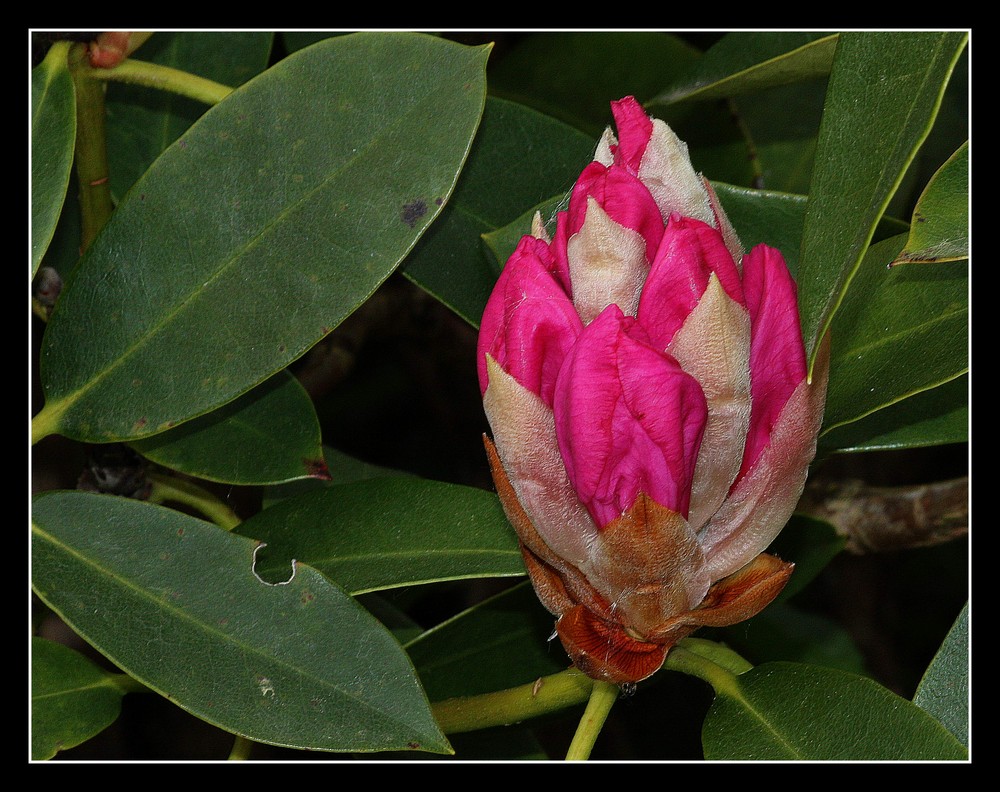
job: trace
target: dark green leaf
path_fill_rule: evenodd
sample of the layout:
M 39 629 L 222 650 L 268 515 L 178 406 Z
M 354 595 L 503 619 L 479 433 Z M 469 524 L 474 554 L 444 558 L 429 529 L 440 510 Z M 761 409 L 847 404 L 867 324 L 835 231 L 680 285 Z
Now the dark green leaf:
M 941 264 L 930 267 L 887 267 L 903 245 L 902 235 L 873 245 L 864 259 L 832 326 L 832 352 L 824 431 L 854 421 L 960 376 L 968 369 L 968 276 L 966 262 Z
M 726 213 L 747 251 L 756 245 L 763 243 L 780 250 L 792 275 L 796 275 L 799 250 L 807 200 L 806 196 L 766 191 L 752 190 L 721 183 L 713 182 L 713 186 Z
M 728 34 L 715 44 L 685 73 L 651 101 L 651 105 L 672 103 L 685 99 L 705 100 L 731 97 L 778 85 L 815 78 L 829 73 L 836 45 L 837 35 L 828 33 L 790 32 L 758 33 L 736 32 Z
M 717 697 L 706 718 L 702 732 L 706 760 L 965 760 L 968 754 L 959 742 L 923 710 L 867 678 L 831 669 L 788 663 L 767 663 L 730 679 L 724 690 L 717 689 Z
M 787 660 L 841 670 L 856 674 L 865 674 L 865 660 L 851 636 L 843 627 L 831 619 L 805 611 L 783 602 L 775 602 L 750 621 L 721 630 L 716 634 L 706 633 L 705 637 L 714 637 L 755 663 L 782 660 Z
M 285 44 L 286 48 L 289 52 L 294 52 L 301 49 L 328 38 L 345 34 L 341 32 L 316 31 L 283 31 L 280 35 Z
M 268 487 L 264 490 L 263 507 L 267 508 L 280 501 L 298 495 L 335 485 L 389 476 L 411 476 L 412 474 L 395 469 L 383 467 L 362 461 L 328 446 L 322 446 L 322 456 L 330 479 L 310 478 Z
M 161 156 L 119 206 L 66 285 L 43 341 L 42 378 L 47 402 L 34 424 L 41 436 L 54 431 L 83 441 L 139 440 L 230 402 L 298 357 L 359 306 L 394 269 L 448 199 L 478 123 L 483 104 L 485 48 L 471 49 L 426 35 L 384 32 L 335 37 L 292 55 L 237 90 L 210 111 Z
M 924 675 L 914 697 L 914 703 L 939 720 L 963 745 L 968 746 L 969 711 L 969 640 L 968 603 L 966 603 Z
M 175 94 L 143 87 L 113 82 L 108 85 L 106 105 L 108 157 L 113 164 L 110 177 L 113 194 L 120 199 L 160 154 L 197 120 L 208 108 L 203 104 Z M 255 32 L 236 32 L 176 31 L 155 33 L 136 54 L 141 60 L 177 69 L 235 88 L 266 69 L 273 33 Z
M 515 249 L 522 236 L 531 233 L 532 222 L 536 212 L 540 214 L 551 236 L 553 225 L 558 212 L 566 207 L 568 192 L 549 199 L 529 209 L 512 222 L 493 231 L 483 234 L 483 242 L 495 261 L 498 273 Z
M 73 160 L 76 132 L 75 88 L 68 67 L 69 42 L 59 42 L 50 49 L 44 61 L 32 70 L 31 81 L 32 108 L 31 131 L 32 182 L 31 187 L 32 213 L 31 221 L 32 275 L 34 275 L 55 231 L 66 196 Z
M 840 34 L 827 94 L 827 100 L 819 136 L 803 238 L 800 277 L 800 299 L 804 340 L 811 365 L 819 344 L 858 269 L 876 225 L 933 122 L 952 69 L 967 40 L 966 33 L 908 32 L 853 32 Z
M 566 669 L 570 663 L 560 644 L 551 640 L 554 632 L 554 619 L 540 604 L 530 584 L 525 583 L 473 607 L 411 641 L 406 648 L 431 699 L 437 701 L 453 697 L 480 694 L 529 683 L 538 678 Z
M 967 442 L 969 429 L 969 384 L 967 376 L 962 376 L 927 391 L 923 391 L 856 421 L 839 426 L 821 434 L 819 441 L 819 455 L 824 456 L 835 451 L 844 452 L 860 452 L 904 449 Z
M 35 637 L 32 641 L 31 654 L 32 709 L 31 718 L 32 760 L 50 759 L 60 750 L 69 749 L 95 736 L 116 720 L 119 715 L 123 691 L 115 682 L 112 674 L 102 670 L 77 652 L 61 644 Z
M 391 635 L 351 598 L 310 567 L 299 564 L 290 579 L 279 585 L 267 584 L 253 573 L 255 543 L 196 519 L 140 501 L 76 492 L 44 494 L 33 501 L 32 580 L 37 594 L 77 632 L 127 673 L 206 721 L 255 741 L 314 750 L 369 751 L 411 748 L 447 753 L 449 747 L 433 720 L 425 697 L 408 659 Z
M 286 576 L 292 558 L 311 565 L 353 594 L 426 582 L 466 578 L 523 575 L 525 571 L 517 542 L 495 494 L 475 488 L 414 478 L 380 478 L 329 487 L 281 501 L 239 525 L 239 532 L 268 544 L 260 554 L 258 568 L 263 577 L 279 579 Z
M 968 183 L 969 175 L 968 142 L 967 140 L 932 178 L 919 199 L 913 213 L 910 236 L 904 249 L 896 263 L 951 261 L 968 257 L 969 239 L 969 194 Z
M 481 126 L 454 194 L 437 222 L 420 241 L 405 263 L 403 273 L 474 326 L 478 326 L 486 302 L 500 270 L 483 254 L 481 236 L 509 223 L 530 207 L 558 192 L 569 190 L 582 169 L 593 156 L 596 141 L 561 123 L 515 103 L 489 97 Z
M 579 128 L 596 139 L 611 121 L 610 102 L 632 94 L 642 103 L 656 94 L 666 82 L 685 71 L 700 56 L 697 50 L 676 36 L 657 32 L 588 31 L 590 32 L 541 33 L 528 36 L 503 56 L 491 70 L 490 92 L 514 99 Z
M 322 477 L 325 473 L 320 441 L 320 428 L 310 399 L 296 379 L 286 372 L 280 373 L 241 397 L 217 410 L 153 437 L 133 442 L 132 447 L 145 457 L 166 467 L 204 479 L 233 484 L 250 485 L 271 484 L 309 477 Z

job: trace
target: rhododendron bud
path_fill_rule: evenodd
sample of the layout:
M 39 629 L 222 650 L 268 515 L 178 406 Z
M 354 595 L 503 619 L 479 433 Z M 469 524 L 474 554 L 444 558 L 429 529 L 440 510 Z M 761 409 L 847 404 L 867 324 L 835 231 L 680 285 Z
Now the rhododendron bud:
M 574 663 L 589 676 L 618 683 L 639 681 L 658 670 L 672 645 L 699 627 L 731 625 L 759 613 L 784 587 L 793 566 L 763 552 L 788 520 L 802 492 L 822 419 L 828 366 L 828 343 L 823 343 L 809 384 L 794 283 L 779 251 L 760 244 L 746 255 L 711 186 L 693 170 L 686 147 L 662 121 L 650 119 L 632 96 L 612 104 L 618 136 L 608 129 L 578 180 L 550 240 L 538 217 L 507 263 L 484 310 L 477 355 L 479 379 L 494 439 L 485 439 L 493 476 L 507 516 L 516 529 L 529 575 L 542 603 L 557 617 L 557 633 Z

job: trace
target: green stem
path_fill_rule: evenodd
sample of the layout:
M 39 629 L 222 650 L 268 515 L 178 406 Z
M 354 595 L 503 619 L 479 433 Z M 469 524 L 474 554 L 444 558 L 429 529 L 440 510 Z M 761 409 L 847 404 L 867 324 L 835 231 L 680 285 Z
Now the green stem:
M 160 504 L 169 501 L 188 506 L 196 510 L 227 531 L 234 529 L 241 521 L 228 505 L 201 487 L 191 482 L 158 473 L 150 473 L 149 476 L 152 486 L 148 501 Z
M 731 649 L 723 644 L 708 640 L 696 638 L 686 638 L 679 642 L 679 646 L 712 662 L 737 675 L 744 673 L 752 669 L 753 665 Z
M 587 707 L 577 729 L 566 756 L 567 761 L 584 761 L 588 759 L 592 750 L 593 746 L 620 691 L 617 685 L 603 681 L 595 681 Z
M 57 432 L 60 419 L 66 405 L 62 402 L 47 402 L 39 412 L 33 418 L 31 424 L 31 445 L 35 444 L 42 439 Z
M 594 681 L 573 667 L 563 672 L 540 678 L 533 683 L 487 694 L 449 699 L 432 704 L 433 715 L 443 732 L 450 734 L 515 723 L 582 703 L 588 699 L 594 686 Z
M 83 74 L 92 81 L 112 81 L 144 86 L 174 93 L 210 105 L 216 104 L 232 92 L 233 88 L 171 67 L 133 59 L 127 59 L 112 69 L 88 68 L 83 70 Z
M 663 668 L 682 672 L 699 678 L 711 685 L 717 694 L 733 696 L 739 695 L 736 675 L 731 670 L 716 663 L 702 655 L 688 650 L 680 645 L 676 645 L 668 654 Z
M 231 761 L 241 761 L 249 759 L 250 753 L 254 742 L 236 734 L 232 749 L 228 758 Z
M 113 209 L 109 179 L 109 172 L 106 147 L 104 84 L 84 78 L 90 68 L 87 62 L 87 46 L 79 45 L 71 50 L 69 61 L 75 88 L 77 123 L 75 151 L 75 163 L 79 185 L 79 199 L 81 210 L 81 235 L 80 254 L 84 252 L 111 216 Z

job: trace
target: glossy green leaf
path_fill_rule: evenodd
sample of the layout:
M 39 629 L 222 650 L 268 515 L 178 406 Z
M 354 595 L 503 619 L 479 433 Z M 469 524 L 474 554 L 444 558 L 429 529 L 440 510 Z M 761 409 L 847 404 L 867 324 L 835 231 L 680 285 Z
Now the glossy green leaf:
M 175 94 L 112 81 L 108 86 L 106 103 L 108 156 L 113 165 L 110 176 L 113 195 L 119 200 L 160 154 L 194 123 L 208 109 L 206 105 Z M 235 88 L 266 69 L 274 34 L 266 32 L 233 32 L 175 31 L 155 33 L 134 55 L 141 60 L 181 70 Z
M 568 192 L 548 199 L 532 207 L 510 223 L 482 235 L 483 242 L 495 261 L 498 273 L 516 248 L 521 237 L 531 233 L 532 222 L 536 212 L 540 214 L 551 236 L 554 231 L 555 219 L 559 211 L 565 209 L 568 201 Z
M 452 198 L 433 227 L 425 234 L 406 261 L 402 272 L 474 326 L 478 326 L 486 301 L 501 270 L 483 254 L 481 236 L 511 222 L 527 208 L 560 191 L 568 191 L 584 166 L 592 159 L 596 141 L 564 124 L 521 105 L 489 97 L 477 137 Z
M 841 625 L 829 618 L 803 610 L 785 602 L 775 602 L 749 621 L 720 630 L 716 633 L 705 633 L 704 638 L 713 637 L 755 663 L 784 660 L 825 667 L 862 675 L 866 674 L 865 660 L 849 632 Z
M 424 35 L 382 32 L 336 37 L 295 53 L 228 96 L 166 150 L 126 197 L 73 273 L 49 322 L 43 343 L 41 373 L 47 403 L 33 423 L 39 437 L 54 431 L 82 441 L 134 440 L 165 430 L 231 401 L 297 358 L 361 304 L 396 267 L 448 199 L 483 111 L 485 48 L 474 49 Z
M 570 663 L 559 642 L 550 640 L 554 632 L 554 617 L 542 607 L 529 583 L 524 583 L 468 609 L 410 642 L 405 647 L 416 667 L 429 697 L 435 701 L 453 697 L 486 693 L 528 683 L 540 677 L 566 669 Z
M 860 266 L 851 288 L 832 326 L 832 352 L 827 402 L 823 432 L 854 421 L 962 375 L 968 368 L 968 270 L 965 262 L 941 264 L 930 267 L 887 267 L 901 249 L 904 237 L 899 235 L 872 246 Z
M 829 73 L 833 59 L 837 38 L 836 34 L 817 32 L 734 32 L 726 35 L 710 48 L 688 71 L 652 100 L 651 105 L 672 103 L 687 99 L 702 100 L 726 98 L 778 85 L 815 78 Z
M 969 643 L 970 639 L 968 609 L 968 603 L 966 603 L 924 675 L 914 696 L 914 702 L 941 722 L 963 745 L 968 746 L 969 713 Z
M 265 509 L 278 502 L 294 496 L 340 484 L 344 484 L 376 478 L 401 476 L 406 477 L 413 475 L 408 472 L 380 466 L 365 462 L 328 446 L 322 446 L 322 456 L 329 479 L 309 478 L 265 488 L 262 503 Z
M 525 571 L 515 535 L 507 521 L 496 495 L 484 490 L 422 479 L 397 477 L 375 479 L 328 487 L 281 501 L 239 525 L 238 532 L 268 544 L 259 554 L 258 570 L 267 580 L 287 577 L 291 558 L 311 565 L 353 594 L 419 583 L 466 578 L 523 575 Z
M 729 677 L 724 689 L 719 689 L 703 726 L 703 742 L 706 760 L 966 760 L 967 752 L 959 742 L 923 710 L 867 678 L 832 669 L 783 662 L 762 664 L 743 674 Z
M 37 270 L 40 262 L 54 234 L 66 196 L 72 167 L 76 133 L 75 88 L 68 67 L 69 42 L 58 42 L 52 46 L 43 62 L 32 70 L 31 81 L 32 114 L 31 121 L 31 190 L 32 212 L 31 220 L 32 276 Z
M 255 741 L 314 750 L 365 751 L 415 748 L 442 753 L 450 750 L 429 712 L 428 704 L 409 661 L 391 635 L 357 603 L 313 569 L 301 563 L 287 582 L 270 586 L 254 574 L 254 542 L 188 516 L 140 501 L 78 492 L 56 492 L 37 497 L 33 505 L 32 567 L 34 587 L 39 596 L 85 639 L 127 673 L 204 720 Z
M 909 238 L 896 263 L 951 261 L 969 257 L 969 174 L 968 141 L 965 142 L 939 170 L 928 184 L 920 197 L 914 210 Z
M 856 421 L 836 427 L 820 434 L 818 455 L 822 456 L 835 452 L 860 452 L 904 449 L 967 442 L 969 435 L 969 384 L 967 376 L 962 376 L 927 391 L 923 391 Z
M 858 269 L 878 221 L 932 125 L 951 71 L 967 40 L 966 33 L 908 32 L 853 32 L 840 35 L 827 93 L 827 100 L 819 136 L 803 236 L 799 286 L 803 334 L 811 367 L 815 352 Z
M 676 36 L 654 31 L 586 31 L 582 32 L 547 32 L 526 36 L 498 60 L 490 75 L 490 92 L 521 102 L 583 130 L 596 139 L 612 120 L 610 102 L 631 94 L 643 103 L 661 90 L 663 85 L 690 67 L 701 55 L 696 49 Z
M 116 720 L 120 712 L 123 691 L 116 683 L 112 674 L 103 670 L 74 650 L 52 641 L 33 637 L 31 649 L 32 710 L 31 715 L 31 754 L 34 761 L 52 758 L 58 751 L 71 748 L 84 742 L 99 733 Z
M 147 458 L 163 466 L 204 479 L 232 484 L 251 485 L 272 484 L 310 477 L 323 477 L 326 473 L 321 448 L 321 432 L 310 398 L 295 378 L 283 371 L 239 398 L 221 408 L 166 432 L 131 443 L 134 449 Z

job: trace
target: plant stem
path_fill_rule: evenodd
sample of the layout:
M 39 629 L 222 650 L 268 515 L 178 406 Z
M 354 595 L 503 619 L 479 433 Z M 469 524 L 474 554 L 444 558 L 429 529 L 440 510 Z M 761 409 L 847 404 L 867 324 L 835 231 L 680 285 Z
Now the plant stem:
M 228 505 L 201 487 L 191 482 L 158 473 L 150 473 L 148 477 L 153 485 L 148 500 L 160 504 L 168 501 L 179 503 L 195 509 L 228 532 L 236 527 L 241 521 Z
M 734 674 L 739 675 L 753 668 L 752 664 L 723 644 L 708 640 L 695 638 L 686 638 L 679 642 L 679 646 L 708 660 Z
M 588 759 L 594 744 L 614 703 L 618 696 L 620 689 L 614 684 L 603 681 L 595 681 L 587 707 L 577 729 L 566 756 L 566 761 L 579 761 Z
M 231 761 L 242 761 L 248 759 L 253 746 L 253 742 L 236 734 L 232 749 L 228 758 Z
M 594 687 L 594 681 L 573 667 L 563 672 L 540 678 L 533 683 L 487 694 L 449 699 L 432 704 L 433 714 L 443 732 L 450 734 L 515 723 L 534 717 L 585 702 Z
M 717 694 L 738 696 L 738 685 L 736 681 L 736 675 L 731 670 L 716 663 L 702 655 L 689 650 L 678 644 L 668 654 L 663 668 L 682 672 L 699 678 L 711 685 Z
M 89 68 L 82 70 L 83 75 L 92 81 L 112 81 L 143 86 L 171 92 L 210 105 L 216 104 L 232 92 L 233 88 L 171 67 L 133 59 L 127 59 L 112 69 Z
M 81 210 L 81 233 L 80 254 L 85 251 L 112 214 L 113 204 L 111 196 L 106 146 L 104 84 L 84 78 L 90 68 L 87 62 L 87 49 L 85 45 L 78 45 L 71 50 L 69 58 L 70 70 L 74 80 L 76 103 L 77 125 L 75 152 L 75 161 L 79 187 L 79 199 Z

